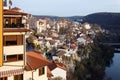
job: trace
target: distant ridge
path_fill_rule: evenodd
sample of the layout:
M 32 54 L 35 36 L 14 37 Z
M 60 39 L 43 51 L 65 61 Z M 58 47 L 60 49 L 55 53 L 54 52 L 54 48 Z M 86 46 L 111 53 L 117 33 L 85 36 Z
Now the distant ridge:
M 59 17 L 58 16 L 54 16 L 44 15 L 33 15 L 34 17 L 41 18 L 46 18 L 47 17 L 51 19 L 58 19 Z
M 84 16 L 70 16 L 62 17 L 56 16 L 42 15 L 32 15 L 38 18 L 43 18 L 47 17 L 53 20 L 56 20 L 60 18 L 64 18 L 69 20 L 83 22 L 81 23 L 88 22 L 94 24 L 98 24 L 99 25 L 103 28 L 110 30 L 112 32 L 120 32 L 120 13 L 108 12 L 98 12 L 100 13 L 95 13 Z
M 43 18 L 47 17 L 51 19 L 55 19 L 56 20 L 60 18 L 64 18 L 69 20 L 73 20 L 82 19 L 84 17 L 82 16 L 69 16 L 63 17 L 55 16 L 43 15 L 32 15 L 35 17 L 39 18 Z
M 102 25 L 100 26 L 102 27 L 109 30 L 113 32 L 120 32 L 120 13 L 106 12 L 99 12 L 101 13 L 96 13 L 85 16 L 83 19 L 84 22 L 89 22 L 90 23 Z

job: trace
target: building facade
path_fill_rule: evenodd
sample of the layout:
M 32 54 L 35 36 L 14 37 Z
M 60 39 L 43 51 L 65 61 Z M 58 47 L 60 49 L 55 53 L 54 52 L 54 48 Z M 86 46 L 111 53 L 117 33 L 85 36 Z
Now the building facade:
M 0 14 L 0 48 L 0 80 L 48 80 L 47 73 L 47 65 L 50 63 L 45 58 L 36 52 L 26 52 L 26 33 L 30 31 L 27 27 L 27 20 L 28 14 L 20 11 L 16 11 L 11 9 L 7 9 L 5 4 L 5 8 L 4 9 L 0 7 L 0 12 L 4 14 Z M 0 2 L 0 6 L 2 6 L 2 2 Z M 5 2 L 8 0 L 4 0 Z
M 13 11 L 8 9 L 9 10 L 4 9 L 6 10 L 3 10 L 3 29 L 0 30 L 4 30 L 3 31 L 2 35 L 3 34 L 1 39 L 3 40 L 3 44 L 1 49 L 3 49 L 1 57 L 2 65 L 0 68 L 0 80 L 23 80 L 23 76 L 24 70 L 26 63 L 26 54 L 25 37 L 26 32 L 30 31 L 24 27 L 26 26 L 24 25 L 19 25 L 22 24 L 22 20 L 23 20 L 22 18 L 27 15 L 26 13 Z M 17 26 L 18 24 L 19 26 L 19 27 Z
M 2 63 L 3 61 L 2 62 L 3 50 L 3 43 L 2 45 L 3 41 L 3 38 L 2 40 L 3 37 L 2 38 L 3 35 L 3 9 L 4 8 L 0 7 L 0 14 L 1 12 L 0 17 L 0 67 L 4 64 Z M 0 0 L 0 6 L 3 6 L 3 2 L 4 1 Z

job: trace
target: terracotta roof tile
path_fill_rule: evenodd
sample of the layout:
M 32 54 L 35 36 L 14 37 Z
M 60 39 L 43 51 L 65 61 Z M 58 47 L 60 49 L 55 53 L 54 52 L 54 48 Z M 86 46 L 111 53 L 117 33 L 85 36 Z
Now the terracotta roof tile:
M 20 8 L 16 7 L 15 7 L 10 10 L 22 10 Z
M 60 68 L 66 71 L 67 70 L 65 66 L 66 65 L 61 64 L 63 63 L 55 62 L 53 62 L 49 65 L 48 66 L 51 71 L 58 67 L 59 68 Z
M 71 43 L 70 48 L 75 49 L 76 47 L 76 45 L 75 44 L 72 44 Z
M 15 11 L 14 10 L 10 10 L 4 9 L 3 14 L 6 15 L 27 15 L 27 13 Z
M 50 62 L 41 55 L 33 51 L 29 51 L 28 53 L 27 51 L 27 63 L 26 70 L 29 70 L 27 71 L 38 69 L 38 68 L 46 66 L 50 64 Z

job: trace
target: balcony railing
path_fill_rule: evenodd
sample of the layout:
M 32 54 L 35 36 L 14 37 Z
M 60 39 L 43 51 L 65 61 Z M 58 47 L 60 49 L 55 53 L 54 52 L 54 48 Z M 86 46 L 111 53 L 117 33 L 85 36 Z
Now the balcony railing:
M 24 28 L 25 26 L 25 24 L 7 24 L 3 27 L 6 28 Z

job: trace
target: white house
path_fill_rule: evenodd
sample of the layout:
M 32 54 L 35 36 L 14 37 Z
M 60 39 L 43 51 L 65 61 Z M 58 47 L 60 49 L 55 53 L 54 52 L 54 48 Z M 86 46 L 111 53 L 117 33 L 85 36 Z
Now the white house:
M 67 73 L 66 68 L 62 63 L 56 62 L 52 62 L 49 66 L 48 64 L 49 70 L 50 68 L 52 75 L 53 73 L 53 78 L 58 77 L 60 77 L 64 79 L 62 80 L 66 80 L 66 71 Z
M 24 73 L 24 80 L 48 80 L 47 73 L 47 65 L 48 65 L 51 63 L 46 59 L 38 52 L 33 51 L 29 51 L 28 53 L 27 51 L 27 62 Z

